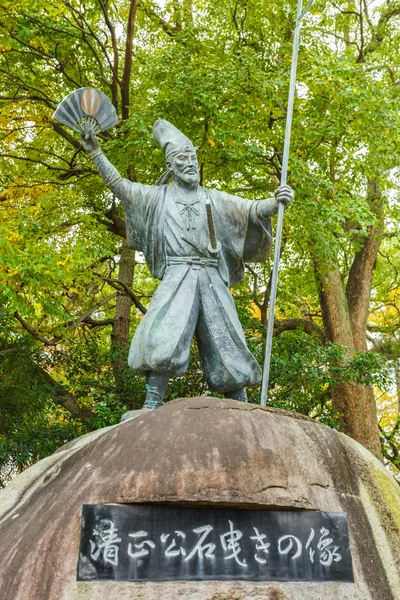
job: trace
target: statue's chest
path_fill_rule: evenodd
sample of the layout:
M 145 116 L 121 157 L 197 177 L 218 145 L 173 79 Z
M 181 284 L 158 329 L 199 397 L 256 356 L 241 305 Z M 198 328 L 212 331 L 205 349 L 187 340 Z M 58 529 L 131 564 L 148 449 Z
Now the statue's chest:
M 203 191 L 201 195 L 195 202 L 192 197 L 188 202 L 183 202 L 179 196 L 176 202 L 176 196 L 172 194 L 168 194 L 166 202 L 164 235 L 165 236 L 167 255 L 172 256 L 208 256 L 208 248 L 209 238 L 207 216 L 205 204 L 205 194 Z
M 205 204 L 205 195 L 202 190 L 197 194 L 193 194 L 186 196 L 172 192 L 168 196 L 165 216 L 168 224 L 174 228 L 182 231 L 182 233 L 189 233 L 194 230 L 199 232 L 207 228 L 207 218 Z

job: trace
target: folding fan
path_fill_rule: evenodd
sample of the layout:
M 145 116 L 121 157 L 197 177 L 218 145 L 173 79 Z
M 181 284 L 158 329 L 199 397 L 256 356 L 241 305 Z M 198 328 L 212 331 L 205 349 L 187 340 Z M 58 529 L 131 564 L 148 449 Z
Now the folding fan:
M 54 119 L 83 135 L 91 132 L 98 133 L 106 130 L 118 123 L 118 117 L 115 108 L 112 104 L 107 96 L 101 91 L 90 88 L 80 88 L 67 95 L 58 106 L 53 115 Z

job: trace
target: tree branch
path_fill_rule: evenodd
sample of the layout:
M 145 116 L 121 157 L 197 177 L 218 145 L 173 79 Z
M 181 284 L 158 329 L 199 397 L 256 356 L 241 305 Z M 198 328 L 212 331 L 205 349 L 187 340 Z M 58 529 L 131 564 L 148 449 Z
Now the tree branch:
M 59 123 L 56 122 L 52 120 L 50 123 L 54 130 L 74 147 L 81 152 L 82 148 L 80 141 L 78 140 L 66 131 L 64 127 Z
M 138 297 L 122 280 L 116 279 L 108 278 L 99 273 L 95 272 L 94 273 L 97 277 L 108 284 L 115 289 L 119 290 L 123 290 L 131 299 L 135 306 L 144 314 L 148 311 L 146 308 L 141 302 Z
M 384 41 L 385 37 L 385 29 L 391 19 L 400 15 L 400 2 L 386 2 L 386 7 L 382 12 L 377 25 L 369 42 L 365 47 L 363 54 L 358 57 L 357 62 L 362 62 L 365 58 L 366 54 L 373 52 L 377 49 L 380 44 Z
M 123 74 L 121 84 L 122 114 L 123 119 L 129 119 L 129 92 L 132 67 L 133 45 L 134 30 L 135 26 L 138 4 L 138 0 L 131 0 L 127 26 L 125 49 L 125 54 Z
M 302 330 L 309 335 L 316 334 L 325 342 L 326 338 L 324 333 L 322 329 L 315 324 L 311 319 L 301 318 L 294 318 L 292 319 L 283 319 L 285 320 L 275 319 L 274 322 L 274 335 L 276 336 L 281 334 L 286 331 L 294 331 L 299 329 Z
M 106 304 L 111 300 L 117 297 L 117 293 L 113 293 L 100 301 L 93 306 L 82 314 L 82 315 L 67 326 L 67 330 L 70 331 L 76 328 L 79 324 L 87 319 L 91 314 L 97 310 L 102 306 Z
M 66 328 L 66 331 L 71 331 L 77 327 L 80 323 L 85 322 L 92 325 L 97 324 L 105 325 L 108 324 L 114 320 L 107 320 L 107 322 L 98 321 L 98 322 L 89 318 L 91 314 L 107 303 L 111 300 L 117 297 L 118 293 L 114 293 L 99 301 L 93 306 L 76 319 L 61 326 Z M 47 346 L 55 346 L 62 339 L 61 335 L 50 338 L 44 336 L 39 333 L 25 321 L 17 311 L 15 311 L 14 316 L 20 323 L 25 330 L 36 339 Z
M 150 18 L 155 17 L 158 21 L 165 33 L 171 37 L 172 37 L 182 30 L 182 26 L 181 23 L 171 24 L 164 19 L 159 15 L 156 12 L 153 8 L 143 5 L 145 6 L 141 6 L 141 10 Z
M 125 220 L 117 214 L 117 212 L 113 206 L 108 211 L 104 213 L 105 216 L 108 221 L 101 218 L 102 217 L 97 217 L 97 219 L 101 224 L 105 225 L 108 230 L 113 233 L 126 240 L 126 227 Z
M 86 417 L 93 416 L 93 412 L 86 408 L 82 408 L 75 396 L 54 379 L 49 373 L 38 365 L 36 365 L 37 370 L 40 377 L 49 388 L 49 390 L 54 400 L 75 416 Z
M 21 346 L 15 346 L 6 348 L 0 350 L 0 355 L 3 355 L 14 352 L 21 351 Z
M 71 11 L 73 20 L 75 21 L 75 26 L 64 14 L 63 19 L 72 27 L 76 29 L 81 32 L 82 36 L 91 36 L 97 43 L 100 47 L 113 74 L 113 78 L 119 83 L 118 74 L 118 70 L 115 70 L 115 66 L 112 62 L 108 54 L 107 49 L 105 45 L 98 36 L 93 30 L 88 22 L 80 12 L 70 3 L 65 0 L 63 0 L 64 5 L 68 7 Z M 83 40 L 87 43 L 87 38 Z
M 252 298 L 255 304 L 259 309 L 261 311 L 262 307 L 261 303 L 259 301 L 257 292 L 258 284 L 258 275 L 254 269 L 248 264 L 246 262 L 246 267 L 253 277 L 252 296 Z
M 57 167 L 50 165 L 47 163 L 41 160 L 28 157 L 20 156 L 12 154 L 4 153 L 0 153 L 0 157 L 25 161 L 37 164 L 44 166 L 50 170 L 56 171 L 60 171 L 65 172 L 67 169 L 64 167 Z
M 16 94 L 18 94 L 21 88 L 25 90 L 31 90 L 37 93 L 42 102 L 47 105 L 50 109 L 55 110 L 57 103 L 55 102 L 46 94 L 40 89 L 34 86 L 29 84 L 21 78 L 14 74 L 4 69 L 0 69 L 0 73 L 2 73 L 6 75 L 8 82 L 8 86 L 10 86 L 10 80 L 14 80 L 14 84 L 18 87 Z
M 62 336 L 57 336 L 53 338 L 47 338 L 39 334 L 36 330 L 29 326 L 23 318 L 19 315 L 18 311 L 15 311 L 14 316 L 20 323 L 25 330 L 36 339 L 41 342 L 47 346 L 55 346 L 60 340 Z
M 99 0 L 99 3 L 102 10 L 105 22 L 110 33 L 113 51 L 113 63 L 112 70 L 113 74 L 112 87 L 112 102 L 118 111 L 118 86 L 122 87 L 121 82 L 119 78 L 119 56 L 117 39 L 116 35 L 115 28 L 110 19 L 108 11 L 108 0 Z
M 90 317 L 86 317 L 83 322 L 86 324 L 90 325 L 92 327 L 101 327 L 111 325 L 112 326 L 115 320 L 116 319 L 112 318 L 101 320 L 97 320 Z

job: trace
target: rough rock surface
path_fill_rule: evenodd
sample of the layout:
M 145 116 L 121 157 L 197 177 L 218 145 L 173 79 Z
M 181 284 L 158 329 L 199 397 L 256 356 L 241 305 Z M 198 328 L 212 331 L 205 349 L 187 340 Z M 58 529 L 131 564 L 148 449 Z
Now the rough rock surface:
M 17 600 L 240 600 L 400 600 L 400 492 L 398 486 L 380 463 L 359 444 L 347 437 L 301 416 L 226 399 L 200 397 L 174 401 L 157 410 L 83 437 L 69 444 L 16 478 L 0 495 L 0 543 L 2 550 L 2 567 L 0 575 L 0 598 Z M 163 583 L 76 582 L 81 505 L 87 503 L 133 503 L 137 502 L 196 503 L 256 507 L 343 511 L 348 513 L 355 580 L 355 584 L 331 583 L 170 582 Z

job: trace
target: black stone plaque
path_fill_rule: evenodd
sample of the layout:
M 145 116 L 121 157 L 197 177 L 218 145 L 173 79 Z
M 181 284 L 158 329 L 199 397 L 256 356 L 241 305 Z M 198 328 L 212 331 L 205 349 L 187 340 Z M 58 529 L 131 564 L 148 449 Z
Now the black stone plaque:
M 190 580 L 308 581 L 332 581 L 353 582 L 352 563 L 346 514 L 308 511 L 278 511 L 204 507 L 188 507 L 152 505 L 117 505 L 83 505 L 82 516 L 78 580 L 155 581 Z

